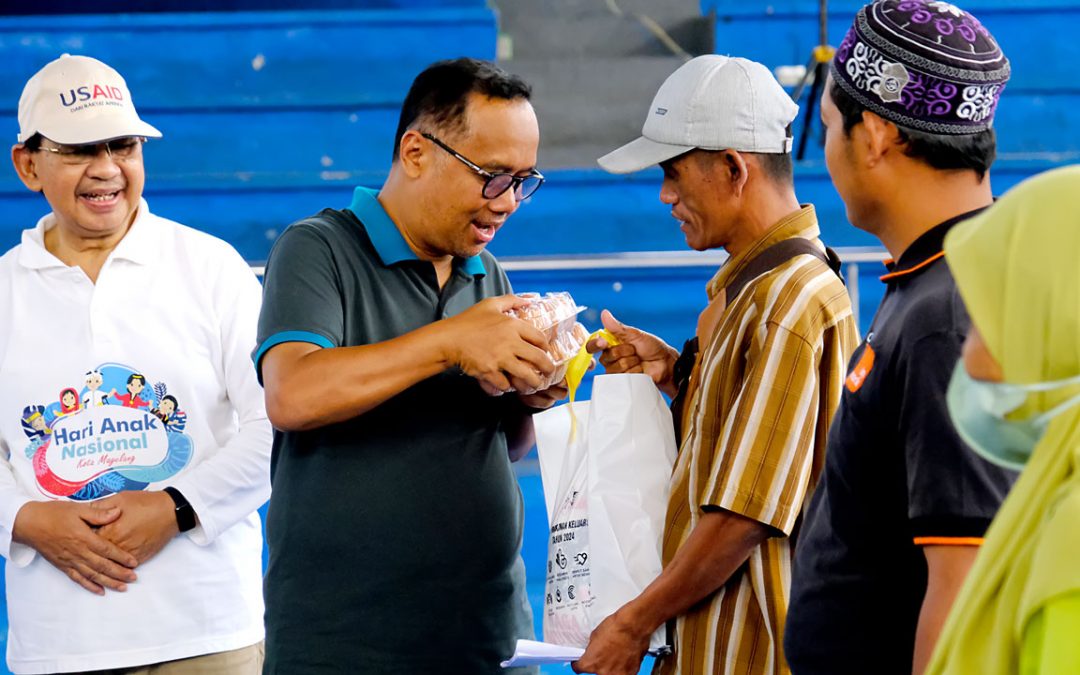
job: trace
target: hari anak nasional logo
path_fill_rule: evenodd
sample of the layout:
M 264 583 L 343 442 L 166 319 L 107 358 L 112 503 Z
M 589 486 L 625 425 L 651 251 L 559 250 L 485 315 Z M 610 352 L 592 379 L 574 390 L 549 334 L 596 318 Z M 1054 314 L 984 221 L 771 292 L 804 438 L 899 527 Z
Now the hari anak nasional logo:
M 62 388 L 55 402 L 26 405 L 22 414 L 22 426 L 30 441 L 25 454 L 31 462 L 38 487 L 48 497 L 86 501 L 126 490 L 141 490 L 151 483 L 173 477 L 191 461 L 194 444 L 184 430 L 188 418 L 164 382 L 157 382 L 151 387 L 147 387 L 147 377 L 141 372 L 120 364 L 105 363 L 85 373 L 82 386 Z

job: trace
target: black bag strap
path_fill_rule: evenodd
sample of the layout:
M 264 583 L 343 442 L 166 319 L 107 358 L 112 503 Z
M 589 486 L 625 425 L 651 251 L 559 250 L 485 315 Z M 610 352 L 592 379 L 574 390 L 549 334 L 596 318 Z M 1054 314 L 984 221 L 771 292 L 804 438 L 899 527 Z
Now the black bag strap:
M 752 259 L 738 272 L 725 288 L 726 303 L 729 307 L 750 281 L 776 268 L 799 255 L 812 255 L 828 265 L 833 272 L 843 281 L 841 270 L 842 262 L 836 252 L 826 246 L 823 252 L 813 241 L 800 237 L 793 237 L 779 242 L 767 248 Z M 671 404 L 671 409 L 677 442 L 681 442 L 682 415 L 691 376 L 700 346 L 699 339 L 695 336 L 684 343 L 683 349 L 673 367 L 673 378 L 677 388 L 677 393 Z
M 726 303 L 730 306 L 749 282 L 799 255 L 810 255 L 817 258 L 826 264 L 842 279 L 840 258 L 833 250 L 827 247 L 824 252 L 810 240 L 800 237 L 793 237 L 777 243 L 767 248 L 747 263 L 725 288 Z

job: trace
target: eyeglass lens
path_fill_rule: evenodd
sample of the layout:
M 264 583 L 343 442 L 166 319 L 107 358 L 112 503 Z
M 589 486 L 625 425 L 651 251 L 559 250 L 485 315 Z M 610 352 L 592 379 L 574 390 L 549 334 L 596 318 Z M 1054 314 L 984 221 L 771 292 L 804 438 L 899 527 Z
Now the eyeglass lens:
M 131 157 L 140 143 L 140 138 L 120 138 L 104 143 L 80 145 L 58 145 L 57 154 L 78 161 L 87 161 L 96 158 L 104 146 L 109 155 L 118 159 L 125 159 Z
M 542 183 L 542 179 L 538 176 L 527 176 L 521 177 L 508 174 L 496 174 L 486 182 L 483 191 L 483 196 L 487 199 L 495 199 L 512 186 L 515 188 L 515 198 L 520 201 L 526 199 L 534 193 Z

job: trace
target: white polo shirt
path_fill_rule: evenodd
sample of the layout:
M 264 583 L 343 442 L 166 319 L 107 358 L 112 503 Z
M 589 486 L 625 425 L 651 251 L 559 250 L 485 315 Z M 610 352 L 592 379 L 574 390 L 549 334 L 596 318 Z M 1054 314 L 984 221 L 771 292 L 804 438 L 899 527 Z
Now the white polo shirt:
M 0 258 L 0 493 L 0 554 L 7 558 L 6 579 L 9 622 L 8 665 L 17 674 L 94 670 L 142 665 L 245 647 L 263 639 L 261 580 L 262 538 L 257 508 L 268 499 L 271 429 L 250 357 L 254 345 L 262 289 L 248 265 L 231 246 L 211 236 L 151 214 L 144 200 L 135 223 L 107 260 L 95 285 L 79 267 L 68 267 L 44 248 L 44 232 L 54 224 L 52 213 L 23 233 L 21 243 Z M 17 510 L 29 500 L 69 499 L 83 502 L 122 490 L 157 489 L 172 484 L 192 503 L 201 525 L 173 540 L 156 556 L 136 569 L 138 580 L 125 591 L 96 596 L 82 589 L 31 549 L 10 540 Z M 97 370 L 105 380 L 95 393 L 86 386 L 86 373 Z

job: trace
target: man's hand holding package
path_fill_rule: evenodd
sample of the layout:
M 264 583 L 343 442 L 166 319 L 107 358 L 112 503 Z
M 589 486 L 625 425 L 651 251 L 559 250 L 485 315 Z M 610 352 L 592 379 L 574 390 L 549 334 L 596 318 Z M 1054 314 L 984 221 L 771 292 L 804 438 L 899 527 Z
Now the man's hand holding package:
M 568 387 L 565 377 L 562 381 L 546 389 L 530 394 L 518 394 L 520 401 L 525 405 L 531 408 L 538 409 L 547 409 L 568 396 Z
M 568 396 L 568 386 L 565 378 L 549 388 L 526 394 L 520 392 L 527 391 L 531 388 L 528 383 L 516 378 L 510 378 L 511 385 L 521 403 L 527 407 L 539 410 L 545 410 Z M 489 396 L 501 396 L 507 392 L 481 380 L 479 385 Z
M 609 311 L 605 310 L 600 314 L 603 326 L 619 340 L 620 344 L 611 346 L 602 338 L 596 338 L 588 343 L 587 348 L 590 353 L 601 352 L 600 361 L 608 373 L 643 373 L 650 376 L 659 389 L 670 396 L 674 396 L 676 392 L 673 374 L 673 367 L 679 355 L 677 351 L 656 336 L 619 322 Z
M 506 315 L 507 311 L 527 305 L 528 301 L 513 295 L 505 295 L 484 300 L 458 315 L 446 321 L 447 327 L 454 331 L 453 348 L 448 356 L 451 364 L 479 380 L 487 393 L 504 392 L 514 387 L 513 380 L 517 380 L 523 389 L 536 389 L 555 368 L 547 352 L 548 342 L 544 334 L 528 322 Z

